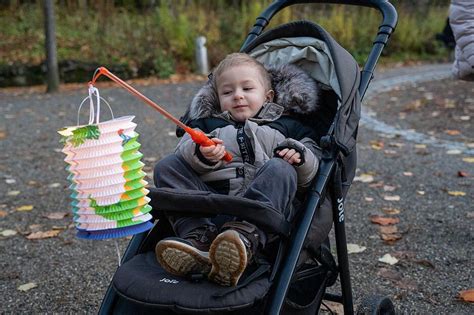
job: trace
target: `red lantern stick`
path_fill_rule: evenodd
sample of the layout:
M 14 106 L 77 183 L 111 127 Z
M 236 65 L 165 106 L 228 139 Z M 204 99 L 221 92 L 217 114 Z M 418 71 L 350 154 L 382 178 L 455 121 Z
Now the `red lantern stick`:
M 91 82 L 89 82 L 90 85 L 94 85 L 97 79 L 102 75 L 106 76 L 124 88 L 132 94 L 133 94 L 153 108 L 184 130 L 189 134 L 194 142 L 202 146 L 208 146 L 215 145 L 214 141 L 206 136 L 202 131 L 196 130 L 189 127 L 180 121 L 160 106 L 149 99 L 134 88 L 116 76 L 104 67 L 99 67 L 96 71 Z M 232 155 L 226 151 L 223 160 L 229 163 L 232 159 Z

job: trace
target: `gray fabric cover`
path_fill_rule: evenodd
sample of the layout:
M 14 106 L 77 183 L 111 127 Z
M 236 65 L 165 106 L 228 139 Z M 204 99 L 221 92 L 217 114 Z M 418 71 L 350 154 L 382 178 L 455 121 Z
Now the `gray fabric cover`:
M 456 78 L 465 80 L 474 81 L 474 0 L 452 0 L 449 13 L 449 19 L 450 23 L 456 43 L 455 52 L 455 60 L 453 64 L 452 71 Z
M 302 65 L 309 75 L 318 80 L 325 77 L 324 85 L 329 85 L 338 95 L 340 99 L 339 104 L 324 104 L 324 106 L 337 106 L 339 111 L 335 119 L 335 140 L 344 154 L 348 154 L 355 148 L 355 135 L 360 117 L 360 97 L 358 91 L 360 76 L 359 66 L 352 56 L 341 46 L 319 25 L 305 21 L 299 21 L 280 26 L 261 35 L 243 50 L 250 54 L 258 53 L 258 60 L 264 60 L 264 53 L 260 49 L 277 38 L 280 44 L 282 39 L 286 39 L 288 47 L 284 48 L 292 55 L 287 55 L 285 60 L 285 54 L 278 55 L 278 63 L 288 62 Z M 312 37 L 322 41 L 325 45 L 316 40 L 313 48 L 319 52 L 308 54 L 308 47 L 299 47 L 299 43 L 293 39 L 296 33 L 303 38 Z M 341 91 L 337 91 L 337 85 L 334 80 L 333 75 L 334 72 Z M 313 73 L 318 69 L 327 73 L 317 75 Z M 275 51 L 275 47 L 268 47 L 269 51 Z M 302 60 L 309 55 L 312 60 Z M 332 67 L 327 63 L 332 61 Z M 312 63 L 319 63 L 318 67 Z

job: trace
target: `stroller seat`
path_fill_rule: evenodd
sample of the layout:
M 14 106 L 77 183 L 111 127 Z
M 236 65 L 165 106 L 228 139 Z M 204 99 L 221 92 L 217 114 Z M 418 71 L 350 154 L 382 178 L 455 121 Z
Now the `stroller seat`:
M 129 301 L 133 301 L 133 313 L 152 313 L 160 310 L 160 315 L 165 310 L 181 313 L 213 313 L 217 314 L 251 306 L 262 300 L 267 293 L 271 284 L 269 277 L 258 277 L 244 286 L 234 290 L 228 287 L 224 287 L 202 279 L 183 278 L 168 274 L 157 262 L 154 251 L 150 251 L 135 256 L 118 269 L 113 281 L 114 289 Z M 248 273 L 242 278 L 248 278 Z M 137 308 L 142 310 L 137 312 Z
M 320 26 L 310 22 L 300 21 L 286 24 L 261 34 L 262 30 L 277 11 L 293 3 L 293 1 L 276 1 L 260 16 L 245 42 L 241 51 L 249 54 L 267 66 L 296 65 L 306 73 L 307 81 L 317 81 L 322 90 L 319 96 L 321 106 L 315 111 L 304 111 L 304 102 L 313 97 L 309 94 L 279 93 L 278 87 L 285 86 L 290 91 L 305 84 L 293 84 L 290 78 L 276 75 L 272 83 L 277 104 L 286 99 L 291 105 L 285 109 L 291 115 L 313 126 L 315 132 L 314 139 L 322 148 L 321 161 L 316 177 L 306 191 L 299 195 L 300 206 L 296 217 L 290 223 L 277 211 L 261 203 L 242 198 L 205 192 L 164 188 L 150 189 L 152 212 L 156 224 L 149 233 L 138 234 L 133 237 L 103 301 L 99 314 L 224 314 L 317 314 L 323 298 L 344 304 L 345 313 L 353 313 L 344 223 L 344 199 L 355 175 L 356 161 L 356 140 L 360 109 L 360 92 L 364 93 L 381 51 L 396 23 L 396 12 L 386 0 L 367 0 L 361 5 L 377 7 L 384 12 L 384 24 L 373 49 L 368 68 L 364 68 L 362 79 L 358 64 L 350 54 L 343 48 Z M 255 224 L 269 234 L 279 236 L 266 250 L 267 257 L 246 270 L 236 287 L 223 287 L 209 282 L 203 276 L 184 278 L 167 274 L 157 262 L 154 250 L 158 241 L 174 234 L 163 214 L 170 215 L 189 215 L 211 217 L 221 214 L 236 215 Z M 329 247 L 328 235 L 334 223 L 338 264 L 337 267 Z M 326 293 L 326 288 L 334 284 L 339 274 L 341 282 L 342 296 Z M 182 120 L 186 125 L 200 111 L 190 111 L 190 107 Z

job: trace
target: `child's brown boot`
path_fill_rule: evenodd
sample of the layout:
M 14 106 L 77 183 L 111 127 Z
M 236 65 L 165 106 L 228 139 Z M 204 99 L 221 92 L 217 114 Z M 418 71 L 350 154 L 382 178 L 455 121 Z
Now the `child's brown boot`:
M 208 276 L 210 280 L 224 286 L 236 286 L 245 269 L 257 252 L 259 241 L 259 235 L 257 227 L 247 222 L 228 222 L 221 227 L 224 232 L 220 233 L 212 243 L 209 252 L 209 258 L 212 264 L 212 268 Z
M 193 230 L 186 234 L 183 238 L 175 237 L 171 237 L 161 240 L 157 245 L 155 251 L 157 259 L 160 264 L 168 273 L 180 276 L 184 276 L 195 273 L 208 274 L 211 268 L 209 257 L 209 248 L 211 243 L 215 238 L 217 234 L 217 229 L 213 226 L 205 226 Z

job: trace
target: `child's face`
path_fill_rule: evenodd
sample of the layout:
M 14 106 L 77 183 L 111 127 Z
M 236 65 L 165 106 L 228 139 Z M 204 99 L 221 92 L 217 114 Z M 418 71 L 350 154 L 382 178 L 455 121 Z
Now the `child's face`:
M 262 107 L 265 101 L 271 101 L 273 98 L 273 90 L 266 91 L 261 75 L 258 70 L 250 65 L 232 66 L 222 72 L 217 79 L 217 90 L 221 108 L 222 111 L 228 111 L 236 121 L 243 122 L 249 118 L 254 117 Z

